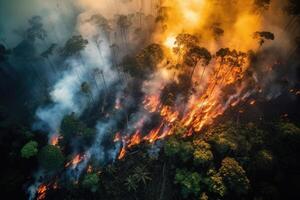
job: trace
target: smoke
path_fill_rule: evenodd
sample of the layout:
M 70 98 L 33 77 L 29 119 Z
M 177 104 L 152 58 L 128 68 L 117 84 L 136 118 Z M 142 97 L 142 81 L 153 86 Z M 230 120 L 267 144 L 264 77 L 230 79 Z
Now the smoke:
M 278 0 L 274 0 L 268 8 L 258 13 L 254 11 L 255 6 L 253 1 L 216 1 L 194 0 L 187 1 L 177 0 L 154 1 L 126 0 L 113 1 L 109 0 L 59 0 L 44 2 L 33 0 L 22 3 L 13 0 L 9 4 L 0 0 L 0 38 L 5 40 L 10 47 L 19 46 L 27 39 L 11 32 L 20 33 L 28 28 L 27 20 L 34 16 L 41 16 L 48 36 L 45 40 L 36 40 L 33 45 L 36 57 L 54 43 L 58 45 L 55 49 L 55 54 L 50 59 L 58 73 L 50 73 L 45 68 L 50 66 L 44 62 L 33 62 L 35 67 L 42 66 L 41 70 L 48 81 L 47 88 L 48 102 L 38 106 L 35 113 L 36 120 L 32 128 L 46 131 L 51 136 L 60 132 L 61 123 L 64 117 L 73 113 L 79 118 L 88 110 L 101 113 L 94 124 L 96 135 L 92 145 L 83 149 L 73 147 L 72 154 L 84 154 L 83 161 L 74 167 L 66 169 L 66 175 L 77 181 L 91 160 L 95 160 L 99 165 L 115 161 L 121 150 L 125 150 L 129 145 L 145 141 L 152 143 L 158 139 L 174 134 L 176 127 L 175 122 L 188 129 L 187 135 L 201 130 L 205 125 L 209 125 L 229 108 L 243 101 L 262 90 L 265 98 L 269 100 L 278 97 L 284 88 L 280 83 L 281 77 L 289 78 L 293 76 L 294 64 L 289 64 L 289 57 L 295 47 L 293 40 L 298 31 L 291 32 L 284 28 L 289 19 L 283 11 L 284 3 Z M 128 55 L 134 58 L 138 51 L 153 42 L 160 44 L 164 53 L 164 59 L 147 74 L 145 80 L 129 75 L 120 64 L 124 56 Z M 177 35 L 185 33 L 195 36 L 198 40 L 197 45 L 206 48 L 212 55 L 207 66 L 197 63 L 192 70 L 185 62 L 187 54 L 176 41 Z M 222 64 L 215 54 L 221 48 L 226 47 L 252 55 L 242 60 L 239 68 L 234 68 L 229 64 Z M 59 56 L 69 37 L 80 35 L 89 42 L 81 52 L 67 58 Z M 275 41 L 265 40 L 262 46 L 252 35 L 258 31 L 269 31 L 275 34 Z M 37 180 L 28 190 L 32 199 L 41 180 Z M 154 156 L 158 155 L 160 143 L 148 151 Z M 5 17 L 12 10 L 19 13 L 14 19 Z M 118 131 L 122 137 L 116 143 L 111 141 Z M 287 66 L 288 70 L 273 69 Z M 131 141 L 136 133 L 138 141 Z M 165 99 L 171 99 L 169 104 L 165 105 Z M 100 101 L 103 105 L 100 110 L 98 105 Z M 179 48 L 179 53 L 173 50 Z M 160 98 L 165 94 L 167 98 Z M 287 70 L 291 74 L 286 75 Z

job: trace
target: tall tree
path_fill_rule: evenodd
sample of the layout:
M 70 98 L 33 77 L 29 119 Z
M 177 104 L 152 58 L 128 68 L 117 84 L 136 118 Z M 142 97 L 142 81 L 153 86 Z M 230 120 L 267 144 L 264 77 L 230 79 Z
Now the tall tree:
M 200 82 L 201 82 L 207 65 L 209 64 L 212 58 L 211 54 L 210 53 L 207 49 L 203 47 L 196 46 L 192 48 L 186 53 L 184 62 L 190 67 L 192 67 L 192 70 L 190 78 L 192 81 L 192 79 L 195 69 L 197 66 L 199 64 L 204 67 L 201 75 Z
M 51 171 L 55 171 L 61 169 L 61 168 L 63 165 L 65 159 L 61 151 L 58 147 L 50 145 L 46 145 L 48 146 L 43 147 L 39 153 L 38 158 L 39 156 L 39 161 L 42 167 L 46 170 Z
M 117 20 L 117 24 L 120 30 L 121 35 L 123 39 L 124 44 L 126 44 L 128 39 L 128 32 L 129 28 L 132 24 L 132 23 L 129 17 L 125 15 L 120 15 Z

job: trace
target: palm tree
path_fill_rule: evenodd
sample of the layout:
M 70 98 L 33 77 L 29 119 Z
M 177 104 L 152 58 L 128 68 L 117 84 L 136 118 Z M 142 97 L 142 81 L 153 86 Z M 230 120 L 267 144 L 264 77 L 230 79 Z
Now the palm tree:
M 139 166 L 135 168 L 133 177 L 135 177 L 138 183 L 142 182 L 144 185 L 148 182 L 146 181 L 150 181 L 151 180 L 150 173 L 145 170 L 145 166 L 139 167 L 141 166 Z
M 127 186 L 128 191 L 136 191 L 138 187 L 138 183 L 135 177 L 134 176 L 130 176 L 126 178 L 125 183 L 126 188 Z

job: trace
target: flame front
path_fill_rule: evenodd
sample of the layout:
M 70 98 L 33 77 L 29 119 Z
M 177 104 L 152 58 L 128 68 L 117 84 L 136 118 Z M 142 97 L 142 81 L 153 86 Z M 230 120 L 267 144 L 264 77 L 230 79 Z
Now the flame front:
M 212 124 L 215 118 L 223 114 L 227 108 L 235 106 L 241 102 L 246 100 L 251 94 L 260 90 L 256 88 L 249 91 L 246 85 L 242 84 L 245 73 L 249 67 L 249 59 L 246 52 L 250 50 L 256 51 L 259 47 L 252 37 L 253 33 L 261 28 L 261 20 L 258 15 L 253 12 L 253 2 L 239 0 L 235 2 L 216 2 L 204 0 L 190 0 L 186 1 L 176 0 L 164 0 L 158 12 L 164 20 L 158 23 L 156 31 L 152 39 L 165 47 L 165 55 L 167 55 L 168 66 L 184 65 L 184 56 L 189 49 L 178 42 L 176 37 L 180 34 L 186 33 L 200 38 L 196 45 L 206 47 L 209 51 L 214 53 L 209 65 L 203 66 L 198 62 L 191 77 L 191 81 L 195 90 L 189 100 L 185 105 L 180 105 L 176 104 L 171 106 L 164 105 L 160 98 L 160 94 L 165 85 L 167 80 L 162 81 L 160 91 L 154 94 L 147 95 L 143 101 L 144 107 L 149 113 L 158 113 L 162 119 L 161 123 L 151 130 L 143 137 L 140 130 L 122 137 L 124 141 L 119 156 L 119 160 L 125 156 L 126 149 L 138 144 L 143 141 L 151 143 L 176 133 L 178 126 L 185 128 L 183 136 L 187 136 L 201 131 L 204 126 Z M 231 57 L 227 55 L 217 56 L 217 51 L 222 48 L 228 48 L 233 56 Z M 168 73 L 174 75 L 176 81 L 181 73 L 180 69 L 170 69 Z M 170 80 L 170 75 L 166 76 L 164 66 L 157 69 L 162 77 L 168 77 Z M 234 86 L 235 92 L 231 94 L 226 94 L 225 89 L 229 86 Z M 253 106 L 256 102 L 252 100 L 248 103 Z

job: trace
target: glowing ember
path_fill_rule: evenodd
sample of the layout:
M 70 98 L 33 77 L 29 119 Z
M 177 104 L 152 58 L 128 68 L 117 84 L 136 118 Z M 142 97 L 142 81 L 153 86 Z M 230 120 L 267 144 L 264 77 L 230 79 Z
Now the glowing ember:
M 47 187 L 47 185 L 43 184 L 41 184 L 38 189 L 37 192 L 37 200 L 41 200 L 45 199 L 46 195 Z
M 59 135 L 57 134 L 53 134 L 50 139 L 50 144 L 55 146 L 58 145 L 59 139 Z
M 117 132 L 115 136 L 113 141 L 116 142 L 121 141 L 121 136 L 120 132 Z
M 256 101 L 255 100 L 251 100 L 250 103 L 250 105 L 255 105 Z

